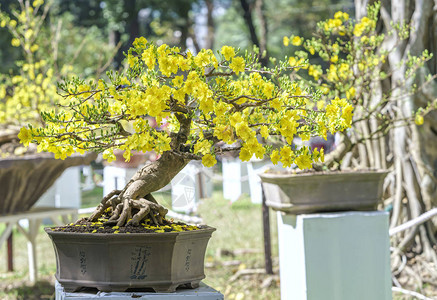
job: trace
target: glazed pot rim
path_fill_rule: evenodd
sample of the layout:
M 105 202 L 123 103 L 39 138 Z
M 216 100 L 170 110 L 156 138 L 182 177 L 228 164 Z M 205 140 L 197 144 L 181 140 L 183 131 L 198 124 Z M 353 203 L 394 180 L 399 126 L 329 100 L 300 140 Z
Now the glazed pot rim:
M 202 228 L 194 230 L 184 231 L 161 232 L 157 233 L 156 232 L 146 233 L 96 233 L 67 232 L 63 231 L 51 231 L 52 227 L 45 227 L 44 229 L 47 234 L 52 235 L 61 235 L 80 236 L 89 238 L 94 237 L 99 239 L 106 238 L 125 238 L 130 236 L 133 237 L 154 237 L 161 236 L 161 237 L 165 236 L 169 237 L 172 236 L 196 234 L 209 233 L 216 231 L 216 228 L 202 224 Z
M 371 175 L 375 174 L 382 175 L 386 175 L 391 171 L 382 169 L 344 169 L 346 170 L 324 171 L 314 171 L 298 172 L 288 171 L 268 170 L 263 173 L 258 174 L 262 178 L 260 179 L 266 178 L 264 179 L 281 178 L 291 178 L 296 177 L 294 178 L 311 177 L 329 177 L 345 175 L 351 176 L 358 175 L 356 176 L 363 175 Z

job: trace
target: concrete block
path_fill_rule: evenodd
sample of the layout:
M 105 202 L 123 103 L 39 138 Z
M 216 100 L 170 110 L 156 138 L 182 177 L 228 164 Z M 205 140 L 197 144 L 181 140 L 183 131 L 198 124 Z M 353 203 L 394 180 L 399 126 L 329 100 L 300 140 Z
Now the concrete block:
M 148 300 L 188 300 L 192 299 L 201 300 L 223 300 L 224 296 L 221 293 L 201 282 L 200 287 L 195 289 L 179 289 L 172 293 L 135 292 L 112 292 L 108 293 L 104 292 L 98 292 L 97 290 L 93 290 L 78 292 L 65 292 L 62 286 L 57 281 L 55 285 L 56 293 L 56 300 L 94 300 L 98 299 L 109 300 L 129 300 L 133 299 Z
M 388 213 L 380 211 L 354 212 L 327 213 L 300 215 L 291 215 L 278 212 L 278 228 L 280 271 L 281 291 L 281 299 L 306 300 L 367 300 L 372 299 L 385 300 L 392 299 L 391 286 L 390 251 L 388 228 Z

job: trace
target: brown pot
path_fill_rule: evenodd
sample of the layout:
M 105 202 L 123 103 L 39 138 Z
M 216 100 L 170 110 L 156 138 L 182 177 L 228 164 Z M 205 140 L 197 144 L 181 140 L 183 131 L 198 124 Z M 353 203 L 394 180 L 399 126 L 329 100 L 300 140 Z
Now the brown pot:
M 260 174 L 264 191 L 266 198 L 266 204 L 276 210 L 292 214 L 297 214 L 336 211 L 357 211 L 376 210 L 378 202 L 382 199 L 383 185 L 383 181 L 388 172 L 380 170 L 376 171 L 358 170 L 360 171 L 312 172 L 297 174 L 282 172 Z
M 94 153 L 90 153 L 85 155 L 75 155 L 71 157 L 67 157 L 65 160 L 55 159 L 53 155 L 48 153 L 43 153 L 39 154 L 27 155 L 16 157 L 12 157 L 0 159 L 0 189 L 2 192 L 2 199 L 0 202 L 0 215 L 10 214 L 28 211 L 44 193 L 68 167 L 88 164 L 98 156 Z
M 204 277 L 204 258 L 207 244 L 215 228 L 205 226 L 204 228 L 197 230 L 180 232 L 116 234 L 56 232 L 47 227 L 45 230 L 52 240 L 56 255 L 57 269 L 55 277 L 63 286 L 66 291 L 75 291 L 83 287 L 92 287 L 104 292 L 115 291 L 126 291 L 130 289 L 152 289 L 157 292 L 174 292 L 178 286 L 184 286 L 192 288 L 197 288 Z

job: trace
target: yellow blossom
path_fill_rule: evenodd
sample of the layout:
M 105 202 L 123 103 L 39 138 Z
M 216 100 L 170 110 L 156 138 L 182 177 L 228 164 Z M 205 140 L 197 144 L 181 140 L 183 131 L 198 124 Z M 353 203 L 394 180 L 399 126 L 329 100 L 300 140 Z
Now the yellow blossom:
M 301 45 L 303 41 L 301 37 L 297 36 L 294 36 L 291 41 L 292 45 L 296 46 L 300 46 Z
M 298 168 L 302 170 L 306 169 L 310 169 L 312 165 L 312 161 L 310 155 L 309 157 L 308 152 L 306 152 L 300 155 L 295 159 L 295 163 L 297 164 Z
M 263 125 L 262 127 L 261 125 L 260 133 L 263 138 L 267 139 L 269 136 L 269 131 L 267 126 Z
M 234 57 L 232 60 L 231 64 L 228 66 L 238 75 L 240 72 L 244 72 L 245 68 L 245 63 L 244 58 L 240 57 Z
M 415 119 L 415 124 L 419 126 L 422 125 L 423 125 L 424 121 L 424 119 L 422 115 L 418 114 L 416 114 Z
M 272 162 L 274 165 L 278 164 L 280 157 L 278 150 L 273 150 L 270 156 L 270 158 Z
M 206 167 L 210 167 L 214 166 L 217 162 L 216 158 L 211 154 L 207 154 L 202 157 L 202 164 Z
M 281 158 L 280 160 L 282 163 L 284 167 L 290 167 L 294 160 L 294 153 L 290 147 L 288 146 L 283 146 L 280 151 Z
M 148 41 L 147 40 L 145 37 L 139 37 L 134 40 L 133 45 L 135 47 L 145 47 Z
M 252 155 L 252 154 L 247 147 L 243 147 L 240 151 L 239 157 L 241 161 L 249 161 L 251 159 Z
M 19 39 L 15 38 L 14 37 L 11 41 L 11 45 L 15 47 L 19 47 L 20 45 L 21 44 Z
M 290 42 L 289 38 L 286 36 L 284 36 L 283 39 L 283 45 L 287 47 L 288 45 L 289 47 L 289 42 Z
M 223 46 L 221 49 L 221 53 L 225 58 L 226 60 L 230 61 L 235 55 L 235 51 L 233 47 L 227 46 Z
M 346 90 L 346 98 L 350 100 L 351 99 L 355 96 L 356 92 L 355 88 L 353 86 L 349 88 L 347 92 Z
M 21 143 L 25 146 L 28 146 L 32 139 L 32 131 L 26 127 L 22 127 L 19 132 L 18 137 L 19 138 Z

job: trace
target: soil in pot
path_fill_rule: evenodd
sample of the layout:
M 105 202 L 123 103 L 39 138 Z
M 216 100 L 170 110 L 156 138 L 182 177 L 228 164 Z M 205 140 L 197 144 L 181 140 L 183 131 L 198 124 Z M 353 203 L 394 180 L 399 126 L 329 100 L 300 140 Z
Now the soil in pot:
M 127 233 L 153 233 L 176 232 L 189 231 L 201 229 L 207 227 L 200 225 L 190 225 L 180 222 L 175 222 L 172 220 L 164 220 L 164 225 L 155 225 L 149 220 L 140 224 L 142 226 L 136 226 L 128 225 L 120 227 L 118 226 L 105 226 L 104 223 L 108 219 L 102 218 L 95 222 L 90 222 L 86 219 L 82 219 L 77 222 L 62 226 L 54 227 L 50 228 L 51 231 L 60 232 L 87 233 L 116 234 Z

